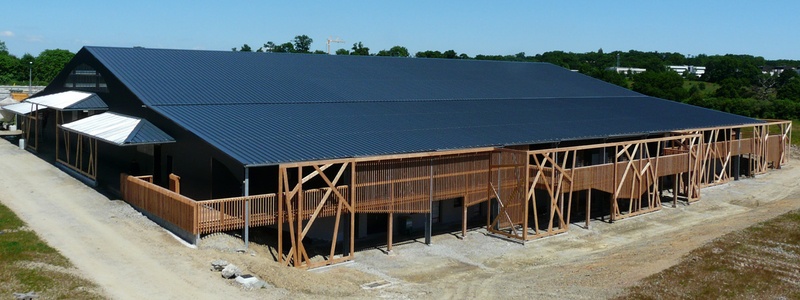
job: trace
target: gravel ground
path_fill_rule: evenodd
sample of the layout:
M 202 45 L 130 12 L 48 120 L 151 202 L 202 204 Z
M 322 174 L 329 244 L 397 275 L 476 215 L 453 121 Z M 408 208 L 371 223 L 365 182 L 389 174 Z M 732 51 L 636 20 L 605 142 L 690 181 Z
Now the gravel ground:
M 18 176 L 8 176 L 0 181 L 0 200 L 27 222 L 42 238 L 72 261 L 85 277 L 99 284 L 107 297 L 118 299 L 183 299 L 238 298 L 243 299 L 320 298 L 471 298 L 486 297 L 595 299 L 613 297 L 640 279 L 677 263 L 683 255 L 717 237 L 800 207 L 800 189 L 796 184 L 800 169 L 792 165 L 755 178 L 703 189 L 701 201 L 689 206 L 685 204 L 611 224 L 593 220 L 591 231 L 572 224 L 569 233 L 530 242 L 525 245 L 489 236 L 483 229 L 471 230 L 463 241 L 449 234 L 435 236 L 431 247 L 415 241 L 396 244 L 391 256 L 376 248 L 358 251 L 354 262 L 310 271 L 280 266 L 275 262 L 275 249 L 254 243 L 243 253 L 236 251 L 244 247 L 241 240 L 225 234 L 205 236 L 197 249 L 188 247 L 121 201 L 108 199 L 32 155 L 0 140 L 0 169 Z M 268 289 L 244 290 L 210 270 L 210 261 L 224 259 L 268 282 Z

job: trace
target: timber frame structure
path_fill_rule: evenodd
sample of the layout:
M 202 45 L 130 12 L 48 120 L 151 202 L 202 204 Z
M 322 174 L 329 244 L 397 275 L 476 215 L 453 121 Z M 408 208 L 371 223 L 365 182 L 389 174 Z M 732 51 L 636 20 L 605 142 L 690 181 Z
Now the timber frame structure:
M 20 116 L 28 148 L 44 157 L 54 153 L 55 164 L 82 181 L 116 194 L 176 235 L 196 244 L 201 235 L 241 229 L 247 246 L 251 227 L 266 227 L 276 232 L 279 263 L 300 268 L 313 268 L 354 259 L 355 242 L 386 233 L 386 252 L 392 252 L 395 231 L 420 233 L 424 222 L 425 243 L 430 244 L 433 228 L 454 230 L 460 221 L 462 237 L 469 227 L 484 227 L 489 234 L 522 243 L 567 232 L 571 225 L 584 222 L 587 229 L 594 218 L 615 222 L 662 209 L 663 205 L 698 202 L 702 188 L 764 173 L 787 163 L 792 122 L 756 119 L 652 97 L 547 63 L 274 54 L 139 48 L 83 47 L 45 89 L 27 101 L 34 106 L 10 107 Z
M 771 120 L 766 123 L 746 126 L 712 128 L 664 134 L 664 136 L 584 145 L 527 150 L 521 148 L 485 148 L 279 164 L 278 193 L 215 200 L 195 201 L 175 193 L 181 178 L 171 174 L 170 191 L 129 176 L 122 180 L 125 200 L 139 204 L 147 190 L 161 190 L 158 197 L 167 204 L 172 197 L 190 208 L 186 215 L 194 219 L 186 229 L 197 235 L 260 226 L 277 226 L 279 263 L 300 268 L 313 268 L 352 260 L 355 255 L 355 214 L 387 214 L 389 218 L 386 247 L 391 252 L 393 240 L 392 216 L 397 213 L 425 214 L 430 219 L 433 203 L 458 197 L 463 200 L 462 237 L 467 233 L 467 207 L 484 203 L 493 209 L 487 216 L 486 229 L 492 234 L 523 242 L 567 232 L 573 220 L 573 206 L 583 202 L 586 229 L 592 217 L 593 196 L 608 202 L 609 212 L 600 214 L 612 222 L 660 210 L 664 201 L 675 206 L 679 200 L 689 203 L 699 200 L 701 188 L 738 179 L 741 175 L 754 176 L 787 163 L 792 122 Z M 329 248 L 322 253 L 311 251 L 307 243 L 308 234 L 321 218 L 333 218 Z M 148 186 L 141 192 L 131 193 L 135 185 Z M 430 224 L 426 224 L 426 243 L 430 243 Z M 171 219 L 168 213 L 162 213 L 161 219 Z M 289 241 L 288 250 L 283 244 L 284 239 Z

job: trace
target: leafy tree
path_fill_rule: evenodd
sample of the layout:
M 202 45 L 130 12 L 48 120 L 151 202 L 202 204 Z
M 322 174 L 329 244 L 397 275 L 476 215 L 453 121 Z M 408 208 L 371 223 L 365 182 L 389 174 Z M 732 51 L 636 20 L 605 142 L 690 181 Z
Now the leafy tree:
M 782 99 L 800 102 L 800 78 L 793 78 L 786 83 L 777 90 L 777 98 Z M 788 71 L 784 71 L 785 74 Z M 796 118 L 799 115 L 795 115 Z
M 51 49 L 42 51 L 37 57 L 33 65 L 35 78 L 39 82 L 45 82 L 49 83 L 64 67 L 73 57 L 75 54 L 67 50 L 59 49 Z
M 731 78 L 744 79 L 749 83 L 754 83 L 757 78 L 761 73 L 757 63 L 759 60 L 750 56 L 724 55 L 726 56 L 719 56 L 709 60 L 706 71 L 704 75 L 704 79 L 710 82 L 715 82 L 720 83 L 726 79 Z
M 686 57 L 682 54 L 678 53 L 672 53 L 668 52 L 666 53 L 662 53 L 663 64 L 666 65 L 686 65 L 687 61 Z
M 470 58 L 465 54 L 459 55 L 456 51 L 451 49 L 444 52 L 427 50 L 423 52 L 417 52 L 414 57 L 421 58 L 436 58 L 455 59 Z M 491 60 L 494 58 L 483 56 L 479 59 L 487 60 Z M 495 60 L 506 60 L 506 57 L 501 57 Z M 524 51 L 523 54 L 524 56 Z
M 316 50 L 312 53 L 315 54 L 325 54 L 327 55 L 328 53 L 322 50 Z
M 683 78 L 678 74 L 674 72 L 661 72 L 648 70 L 634 76 L 633 90 L 650 96 L 678 101 L 688 98 L 688 92 L 683 87 Z
M 781 87 L 788 83 L 795 78 L 799 78 L 800 74 L 794 70 L 786 69 L 778 75 L 777 82 L 777 87 Z
M 394 46 L 387 50 L 382 50 L 380 51 L 375 55 L 380 56 L 384 56 L 403 57 L 409 57 L 410 55 L 407 49 L 407 48 L 400 46 Z
M 614 71 L 601 69 L 592 69 L 588 75 L 593 77 L 622 87 L 629 88 L 629 84 L 627 79 L 625 75 L 619 73 Z
M 756 82 L 753 86 L 753 90 L 755 98 L 759 100 L 767 100 L 771 98 L 775 93 L 775 88 L 777 84 L 777 76 L 773 76 L 766 74 L 761 74 L 756 77 Z
M 743 78 L 727 78 L 719 82 L 720 86 L 715 93 L 715 97 L 724 98 L 746 98 L 752 96 L 752 92 L 750 89 L 750 85 L 748 80 Z
M 341 48 L 337 50 L 336 50 L 335 54 L 338 55 L 350 55 L 350 51 L 346 49 Z
M 263 48 L 265 52 L 274 52 L 275 47 L 276 49 L 276 45 L 274 42 L 270 41 L 268 41 L 268 42 L 264 44 L 262 48 Z
M 251 52 L 253 51 L 251 47 L 247 44 L 243 44 L 243 45 L 238 51 L 241 52 Z M 234 50 L 237 48 L 233 48 L 234 51 L 236 51 L 238 50 Z
M 271 52 L 280 53 L 295 53 L 294 44 L 290 42 L 289 42 L 284 43 L 279 45 L 276 45 L 273 47 Z
M 443 58 L 443 54 L 439 51 L 435 51 L 427 50 L 428 51 L 421 52 L 417 52 L 415 55 L 415 57 L 420 58 Z
M 349 55 L 359 55 L 366 56 L 370 55 L 368 47 L 364 47 L 362 43 L 363 42 L 353 43 L 352 51 Z
M 313 41 L 314 40 L 306 35 L 297 35 L 299 36 L 295 36 L 294 40 L 292 41 L 293 45 L 294 53 L 310 53 L 310 45 L 311 45 Z
M 550 63 L 569 69 L 580 69 L 583 63 L 577 54 L 560 51 L 551 51 L 540 54 L 534 57 L 537 61 Z M 514 60 L 519 60 L 516 55 Z
M 0 54 L 9 54 L 7 47 L 4 41 L 0 41 Z
M 15 57 L 11 55 L 6 52 L 0 52 L 0 83 L 8 84 L 15 81 L 19 78 L 20 61 Z M 27 65 L 26 68 L 27 71 Z
M 794 101 L 788 100 L 778 99 L 773 101 L 772 100 L 773 118 L 786 119 L 797 119 L 800 114 L 800 101 Z

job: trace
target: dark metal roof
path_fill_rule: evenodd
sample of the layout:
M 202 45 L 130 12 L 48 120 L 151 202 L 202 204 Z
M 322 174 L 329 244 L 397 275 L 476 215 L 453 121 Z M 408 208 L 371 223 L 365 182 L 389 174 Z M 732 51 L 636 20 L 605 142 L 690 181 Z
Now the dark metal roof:
M 370 57 L 121 48 L 85 47 L 146 105 L 200 137 L 245 165 L 264 165 L 298 161 L 493 146 L 525 144 L 667 132 L 674 130 L 758 123 L 758 120 L 650 97 L 549 64 L 487 61 Z

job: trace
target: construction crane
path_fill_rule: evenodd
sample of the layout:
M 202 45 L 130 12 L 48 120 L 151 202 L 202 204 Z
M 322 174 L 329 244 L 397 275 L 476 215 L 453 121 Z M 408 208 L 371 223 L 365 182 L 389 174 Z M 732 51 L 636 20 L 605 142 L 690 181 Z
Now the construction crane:
M 330 36 L 327 40 L 327 53 L 329 54 L 331 53 L 330 48 L 331 43 L 345 43 L 345 41 L 340 39 L 341 38 L 336 37 L 335 39 L 332 39 Z

